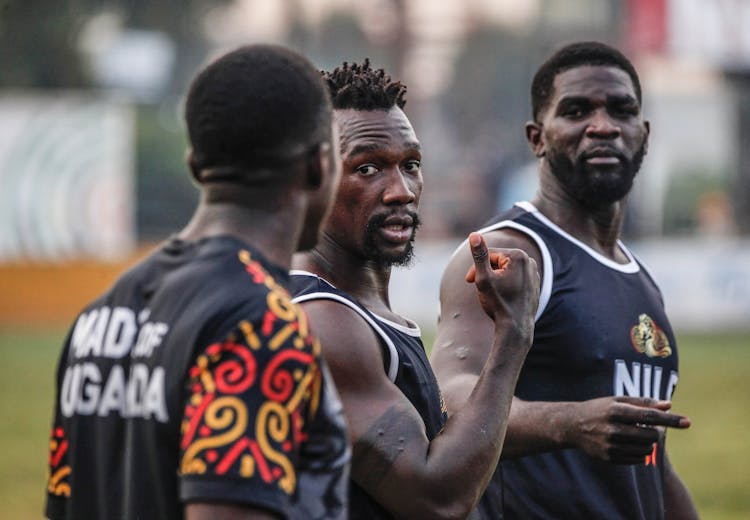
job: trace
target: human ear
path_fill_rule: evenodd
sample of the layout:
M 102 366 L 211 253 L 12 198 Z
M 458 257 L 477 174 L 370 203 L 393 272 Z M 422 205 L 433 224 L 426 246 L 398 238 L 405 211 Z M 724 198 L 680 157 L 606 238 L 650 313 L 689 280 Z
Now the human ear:
M 320 188 L 324 181 L 324 176 L 329 175 L 330 167 L 330 143 L 324 142 L 314 146 L 307 155 L 306 164 L 306 174 L 305 181 L 308 188 L 314 190 Z
M 194 181 L 200 184 L 202 183 L 201 179 L 200 172 L 201 171 L 194 153 L 192 149 L 189 149 L 186 154 L 186 161 L 190 171 L 192 177 Z
M 532 152 L 536 157 L 540 158 L 545 155 L 544 144 L 542 133 L 542 124 L 534 121 L 528 121 L 525 126 L 525 130 L 526 138 Z

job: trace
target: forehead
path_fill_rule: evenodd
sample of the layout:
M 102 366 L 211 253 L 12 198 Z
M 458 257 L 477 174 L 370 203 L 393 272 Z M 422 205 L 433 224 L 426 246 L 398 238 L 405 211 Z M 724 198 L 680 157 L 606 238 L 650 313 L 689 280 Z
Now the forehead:
M 617 67 L 611 66 L 598 66 L 586 65 L 564 70 L 555 77 L 553 85 L 553 95 L 551 99 L 551 105 L 555 105 L 562 99 L 573 97 L 582 97 L 586 98 L 597 97 L 630 97 L 637 100 L 636 92 L 632 80 L 627 72 Z
M 344 158 L 353 155 L 370 151 L 400 151 L 406 149 L 419 149 L 420 145 L 413 128 L 410 122 L 402 110 L 396 106 L 388 110 L 368 110 L 340 109 L 334 110 L 334 121 L 338 129 L 341 154 Z

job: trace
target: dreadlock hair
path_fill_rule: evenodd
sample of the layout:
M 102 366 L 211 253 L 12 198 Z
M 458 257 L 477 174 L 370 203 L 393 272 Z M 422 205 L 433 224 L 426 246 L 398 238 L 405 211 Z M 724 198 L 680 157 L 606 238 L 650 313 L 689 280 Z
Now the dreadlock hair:
M 553 94 L 554 80 L 557 75 L 566 70 L 584 65 L 599 66 L 610 66 L 619 68 L 628 74 L 631 78 L 638 102 L 641 103 L 641 87 L 638 75 L 632 63 L 618 50 L 602 43 L 593 41 L 586 41 L 570 44 L 560 49 L 543 63 L 534 76 L 531 88 L 531 97 L 533 118 L 537 122 L 540 115 L 547 107 Z
M 391 77 L 382 69 L 371 69 L 369 57 L 361 64 L 344 62 L 342 66 L 335 68 L 332 72 L 320 71 L 330 91 L 334 109 L 374 110 L 379 109 L 387 110 L 395 106 L 403 108 L 406 102 L 405 97 L 407 87 L 398 81 L 392 81 Z
M 276 45 L 248 45 L 227 53 L 206 66 L 191 83 L 185 105 L 185 117 L 195 168 L 201 172 L 198 180 L 202 182 L 212 179 L 257 182 L 260 170 L 267 172 L 280 168 L 307 152 L 314 146 L 330 138 L 332 109 L 327 91 L 318 71 L 305 57 L 287 48 Z

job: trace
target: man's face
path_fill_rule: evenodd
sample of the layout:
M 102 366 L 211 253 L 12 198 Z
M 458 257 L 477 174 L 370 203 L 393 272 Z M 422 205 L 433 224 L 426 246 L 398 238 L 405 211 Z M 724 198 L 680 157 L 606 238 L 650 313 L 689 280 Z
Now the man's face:
M 545 158 L 553 175 L 557 178 L 563 190 L 584 206 L 595 207 L 607 205 L 622 199 L 629 193 L 645 153 L 649 127 L 642 117 L 640 108 L 630 76 L 620 68 L 609 66 L 581 66 L 563 71 L 555 77 L 553 93 L 549 105 L 540 117 L 541 129 L 540 150 Z
M 423 185 L 420 144 L 408 119 L 400 108 L 394 107 L 389 110 L 371 110 L 363 111 L 350 109 L 334 110 L 334 119 L 339 130 L 342 162 L 342 175 L 333 209 L 323 230 L 334 242 L 351 253 L 382 266 L 404 265 L 411 259 L 415 234 L 419 224 L 417 209 Z

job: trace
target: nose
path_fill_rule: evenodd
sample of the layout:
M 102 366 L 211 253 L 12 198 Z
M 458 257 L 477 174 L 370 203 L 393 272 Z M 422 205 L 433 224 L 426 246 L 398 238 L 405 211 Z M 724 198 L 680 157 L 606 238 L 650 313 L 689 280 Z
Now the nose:
M 387 185 L 383 193 L 383 203 L 387 205 L 394 204 L 408 204 L 416 200 L 416 188 L 414 184 L 416 181 L 409 178 L 409 174 L 404 174 L 397 166 L 388 170 L 387 181 Z
M 620 127 L 616 124 L 605 110 L 597 110 L 593 112 L 586 128 L 586 137 L 613 139 L 619 137 L 621 133 Z

